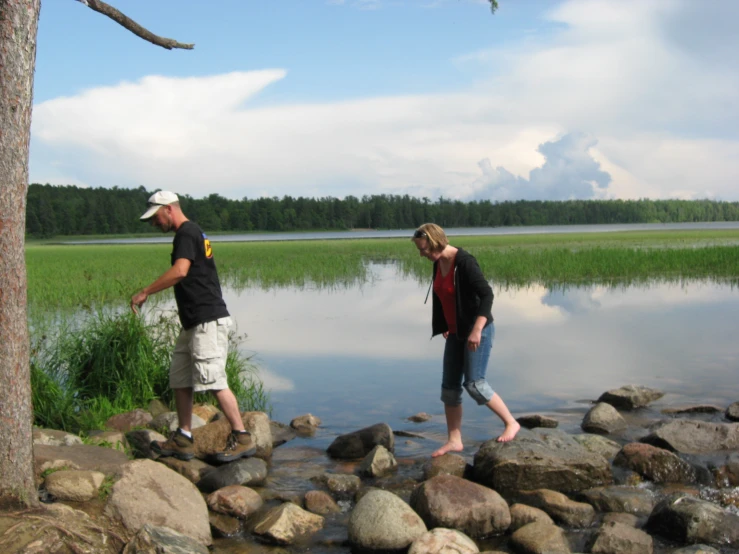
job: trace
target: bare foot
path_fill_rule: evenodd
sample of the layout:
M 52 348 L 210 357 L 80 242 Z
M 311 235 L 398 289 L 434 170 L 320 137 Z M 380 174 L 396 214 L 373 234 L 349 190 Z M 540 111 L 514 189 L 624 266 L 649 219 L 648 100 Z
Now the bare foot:
M 463 444 L 455 442 L 448 442 L 431 454 L 432 457 L 438 457 L 443 455 L 449 452 L 458 452 L 463 450 Z
M 497 438 L 497 442 L 507 442 L 512 440 L 517 434 L 521 428 L 519 423 L 514 420 L 510 423 L 506 424 L 504 432 Z

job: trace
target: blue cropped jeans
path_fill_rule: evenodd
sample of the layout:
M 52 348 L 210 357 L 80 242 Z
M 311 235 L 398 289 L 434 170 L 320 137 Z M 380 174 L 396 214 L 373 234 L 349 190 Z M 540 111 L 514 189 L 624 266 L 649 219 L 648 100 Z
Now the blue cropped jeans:
M 494 392 L 486 380 L 485 376 L 495 334 L 494 324 L 492 322 L 482 329 L 480 345 L 475 351 L 468 350 L 466 339 L 460 340 L 454 333 L 447 336 L 444 353 L 441 399 L 444 404 L 450 406 L 459 406 L 462 402 L 463 386 L 479 406 L 485 404 L 493 397 Z

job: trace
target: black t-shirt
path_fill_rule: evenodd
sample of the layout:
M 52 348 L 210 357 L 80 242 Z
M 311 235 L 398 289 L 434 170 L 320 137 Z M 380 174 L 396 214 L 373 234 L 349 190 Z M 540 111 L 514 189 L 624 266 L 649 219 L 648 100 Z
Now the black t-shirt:
M 179 227 L 174 238 L 171 259 L 172 266 L 177 259 L 188 259 L 191 263 L 187 276 L 174 286 L 174 291 L 181 323 L 185 329 L 189 329 L 199 324 L 229 316 L 222 294 L 210 242 L 206 235 L 198 225 L 191 221 L 187 221 Z

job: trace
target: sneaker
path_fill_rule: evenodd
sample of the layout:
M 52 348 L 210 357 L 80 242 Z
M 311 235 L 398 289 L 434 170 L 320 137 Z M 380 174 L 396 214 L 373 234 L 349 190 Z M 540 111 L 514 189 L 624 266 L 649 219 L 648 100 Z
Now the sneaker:
M 167 441 L 152 441 L 151 445 L 151 449 L 161 457 L 168 457 L 172 456 L 185 461 L 192 459 L 195 455 L 193 438 L 186 436 L 179 428 L 172 433 Z
M 217 453 L 213 456 L 216 462 L 227 463 L 242 458 L 255 455 L 256 449 L 252 440 L 251 433 L 247 432 L 241 433 L 232 431 L 229 436 L 224 451 Z

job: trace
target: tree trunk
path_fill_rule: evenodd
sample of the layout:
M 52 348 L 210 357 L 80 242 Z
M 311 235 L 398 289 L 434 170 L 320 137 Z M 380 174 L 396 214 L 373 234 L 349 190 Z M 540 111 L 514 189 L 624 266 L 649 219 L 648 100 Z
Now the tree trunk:
M 36 41 L 40 0 L 0 0 L 0 509 L 29 507 L 38 503 L 33 468 L 32 429 L 32 415 L 27 317 L 27 289 L 24 247 L 26 197 L 28 185 L 28 165 L 33 83 L 36 51 Z

